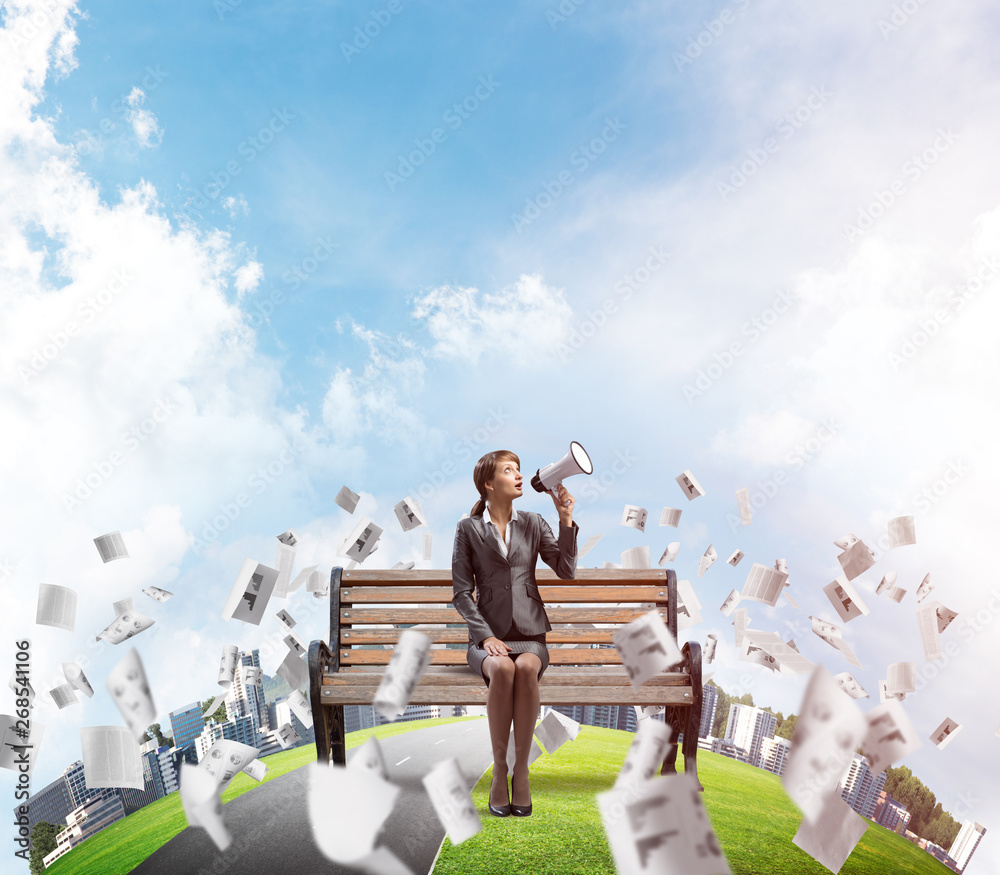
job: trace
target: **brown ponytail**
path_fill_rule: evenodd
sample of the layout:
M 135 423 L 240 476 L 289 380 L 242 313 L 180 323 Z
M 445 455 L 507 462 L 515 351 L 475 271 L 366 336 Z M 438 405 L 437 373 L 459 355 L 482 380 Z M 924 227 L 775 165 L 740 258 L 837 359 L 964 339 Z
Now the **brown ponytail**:
M 486 483 L 494 478 L 497 464 L 502 461 L 513 461 L 520 467 L 519 457 L 511 451 L 502 450 L 488 452 L 478 460 L 475 466 L 473 476 L 474 482 L 480 497 L 473 506 L 470 512 L 470 517 L 482 516 L 486 507 Z

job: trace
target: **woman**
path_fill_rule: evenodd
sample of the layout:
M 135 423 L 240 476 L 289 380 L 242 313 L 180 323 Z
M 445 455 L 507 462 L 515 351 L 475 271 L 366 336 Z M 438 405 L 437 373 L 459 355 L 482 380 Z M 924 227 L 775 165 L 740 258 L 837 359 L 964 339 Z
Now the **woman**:
M 517 455 L 509 451 L 494 451 L 483 456 L 476 464 L 473 477 L 480 496 L 469 516 L 457 525 L 452 562 L 453 604 L 469 624 L 468 664 L 482 676 L 487 686 L 487 712 L 494 762 L 488 810 L 496 816 L 529 816 L 532 808 L 527 764 L 539 708 L 538 682 L 549 662 L 544 633 L 551 629 L 535 580 L 535 567 L 539 554 L 562 580 L 575 577 L 578 527 L 572 520 L 574 500 L 562 484 L 552 496 L 559 515 L 558 539 L 540 514 L 514 510 L 512 502 L 522 495 L 522 478 Z M 512 719 L 516 756 L 510 792 L 507 787 L 507 750 Z

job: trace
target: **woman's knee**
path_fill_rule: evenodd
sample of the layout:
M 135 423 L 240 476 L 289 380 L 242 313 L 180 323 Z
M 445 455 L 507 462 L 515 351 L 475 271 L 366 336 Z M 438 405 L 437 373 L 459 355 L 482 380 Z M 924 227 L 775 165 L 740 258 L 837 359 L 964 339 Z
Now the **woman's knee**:
M 514 664 L 510 658 L 506 656 L 499 657 L 491 656 L 484 659 L 484 669 L 492 684 L 499 681 L 500 683 L 512 681 L 514 677 L 515 668 Z
M 532 653 L 525 653 L 518 657 L 514 665 L 514 673 L 518 681 L 527 680 L 533 680 L 537 682 L 538 674 L 542 666 L 541 659 L 536 655 Z

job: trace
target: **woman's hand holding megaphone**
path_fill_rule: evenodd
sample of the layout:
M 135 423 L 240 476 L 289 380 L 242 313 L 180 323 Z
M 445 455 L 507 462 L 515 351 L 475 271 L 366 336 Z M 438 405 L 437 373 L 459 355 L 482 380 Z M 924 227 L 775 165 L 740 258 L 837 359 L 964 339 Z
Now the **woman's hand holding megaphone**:
M 562 483 L 560 483 L 555 492 L 547 490 L 552 497 L 558 512 L 560 523 L 567 526 L 572 526 L 572 512 L 575 500 Z

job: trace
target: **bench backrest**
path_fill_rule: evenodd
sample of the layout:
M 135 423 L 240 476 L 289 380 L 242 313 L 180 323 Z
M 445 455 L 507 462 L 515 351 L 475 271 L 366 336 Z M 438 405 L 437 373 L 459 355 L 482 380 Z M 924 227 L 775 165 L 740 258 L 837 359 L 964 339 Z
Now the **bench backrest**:
M 331 576 L 329 646 L 334 658 L 333 670 L 356 665 L 387 665 L 402 629 L 415 625 L 440 647 L 431 650 L 431 665 L 465 665 L 469 628 L 453 606 L 451 570 L 371 570 L 334 568 Z M 535 573 L 553 630 L 547 634 L 551 665 L 587 666 L 622 663 L 612 644 L 613 631 L 655 607 L 677 638 L 677 592 L 675 572 L 671 569 L 578 569 L 575 580 L 564 581 L 547 569 Z M 591 648 L 591 644 L 603 644 L 609 647 Z

